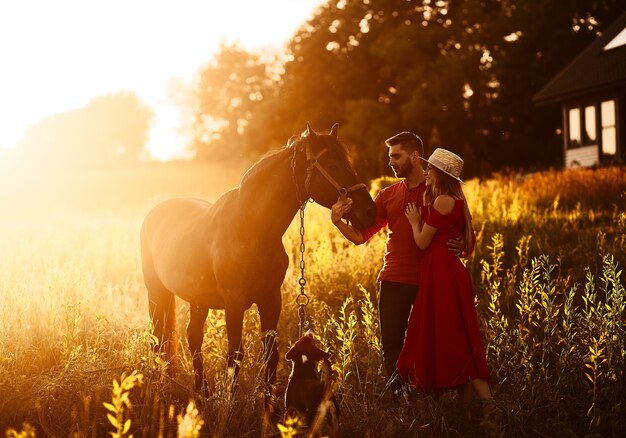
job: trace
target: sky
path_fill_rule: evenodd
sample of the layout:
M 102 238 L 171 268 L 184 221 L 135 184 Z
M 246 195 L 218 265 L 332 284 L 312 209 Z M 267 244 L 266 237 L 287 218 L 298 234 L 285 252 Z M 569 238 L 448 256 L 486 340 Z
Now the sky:
M 179 115 L 176 107 L 168 98 L 168 86 L 173 82 L 189 83 L 196 72 L 212 58 L 221 42 L 238 43 L 248 50 L 282 48 L 301 24 L 311 17 L 323 0 L 84 0 L 3 0 L 0 4 L 0 147 L 13 148 L 26 127 L 49 115 L 83 107 L 93 97 L 121 91 L 133 91 L 157 112 L 147 147 L 155 159 L 166 159 L 183 154 L 185 140 L 176 133 Z

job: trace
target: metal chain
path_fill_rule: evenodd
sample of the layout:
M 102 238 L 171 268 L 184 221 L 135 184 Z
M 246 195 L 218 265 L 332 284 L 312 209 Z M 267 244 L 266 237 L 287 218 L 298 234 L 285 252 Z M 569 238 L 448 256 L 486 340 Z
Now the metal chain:
M 306 307 L 309 302 L 309 297 L 305 291 L 306 282 L 305 273 L 305 265 L 304 254 L 305 250 L 304 235 L 304 224 L 305 208 L 310 196 L 309 191 L 310 180 L 314 169 L 317 169 L 320 173 L 331 185 L 337 189 L 339 194 L 342 199 L 346 198 L 348 193 L 354 191 L 367 187 L 363 184 L 356 184 L 349 188 L 341 187 L 331 175 L 327 172 L 323 166 L 318 163 L 318 158 L 328 151 L 328 147 L 323 149 L 315 155 L 312 155 L 310 145 L 307 138 L 300 141 L 307 141 L 304 151 L 306 154 L 306 167 L 307 175 L 304 183 L 307 199 L 302 199 L 296 175 L 296 161 L 299 143 L 293 145 L 294 152 L 291 160 L 292 176 L 295 187 L 297 201 L 300 205 L 299 209 L 300 215 L 300 276 L 298 283 L 300 287 L 300 291 L 295 300 L 298 307 L 299 327 L 298 325 L 299 338 L 303 335 L 304 330 L 308 329 L 309 323 L 306 318 Z
M 299 321 L 298 326 L 298 337 L 301 337 L 309 324 L 306 318 L 306 307 L 309 302 L 309 298 L 305 291 L 306 282 L 305 273 L 305 265 L 304 254 L 305 250 L 304 235 L 305 230 L 304 225 L 305 210 L 308 199 L 302 199 L 295 171 L 296 163 L 297 149 L 298 145 L 294 145 L 294 152 L 291 163 L 293 179 L 296 191 L 296 195 L 299 205 L 300 227 L 299 231 L 300 235 L 300 277 L 298 280 L 300 291 L 295 300 L 298 307 L 298 317 Z
M 300 288 L 299 294 L 296 298 L 296 303 L 298 306 L 298 316 L 299 320 L 298 329 L 298 337 L 302 336 L 309 324 L 306 318 L 306 307 L 309 302 L 309 298 L 305 291 L 306 282 L 305 273 L 305 261 L 304 257 L 305 249 L 305 245 L 304 236 L 305 230 L 304 226 L 305 210 L 307 202 L 306 201 L 301 204 L 299 211 L 300 219 L 300 277 L 298 281 Z

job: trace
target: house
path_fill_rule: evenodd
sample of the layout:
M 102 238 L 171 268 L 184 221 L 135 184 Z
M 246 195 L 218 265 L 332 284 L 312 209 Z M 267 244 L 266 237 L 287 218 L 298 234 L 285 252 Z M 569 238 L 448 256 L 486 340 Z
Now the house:
M 591 166 L 626 162 L 626 146 L 625 142 L 626 130 L 626 11 L 620 17 L 605 30 L 602 34 L 567 65 L 533 97 L 533 102 L 537 105 L 560 104 L 562 109 L 564 161 L 565 167 Z

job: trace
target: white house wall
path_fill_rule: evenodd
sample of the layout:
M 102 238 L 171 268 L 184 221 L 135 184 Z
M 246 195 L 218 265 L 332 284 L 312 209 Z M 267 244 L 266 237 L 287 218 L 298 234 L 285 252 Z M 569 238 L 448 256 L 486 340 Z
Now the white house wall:
M 574 149 L 567 149 L 565 152 L 565 167 L 569 168 L 576 167 L 590 167 L 598 164 L 599 160 L 598 145 L 593 145 L 589 146 L 581 147 Z

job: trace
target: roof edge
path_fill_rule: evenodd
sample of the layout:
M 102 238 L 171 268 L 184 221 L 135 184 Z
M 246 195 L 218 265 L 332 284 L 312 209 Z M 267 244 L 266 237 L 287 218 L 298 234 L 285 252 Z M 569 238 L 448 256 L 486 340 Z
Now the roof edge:
M 623 27 L 617 25 L 623 21 L 626 21 L 626 9 L 612 22 L 605 28 L 601 35 L 593 40 L 586 46 L 573 58 L 553 76 L 551 80 L 550 80 L 534 94 L 531 100 L 538 105 L 544 101 L 557 100 L 563 95 L 567 95 L 568 92 L 552 94 L 546 92 L 554 83 L 558 82 L 565 73 L 582 58 L 588 55 L 588 53 L 600 45 L 603 47 L 615 37 L 621 31 Z M 545 98 L 542 94 L 546 94 Z M 614 48 L 614 50 L 619 48 Z M 580 90 L 584 92 L 585 90 Z

